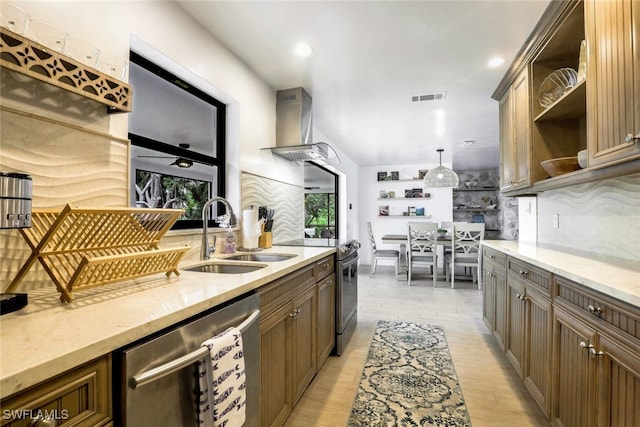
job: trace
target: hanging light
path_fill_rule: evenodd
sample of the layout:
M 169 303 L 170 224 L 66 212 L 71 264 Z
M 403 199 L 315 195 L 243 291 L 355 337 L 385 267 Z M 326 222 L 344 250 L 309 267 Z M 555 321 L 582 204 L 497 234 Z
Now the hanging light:
M 424 178 L 423 186 L 427 188 L 436 187 L 458 187 L 459 183 L 459 179 L 456 173 L 452 170 L 442 166 L 442 160 L 441 160 L 443 149 L 437 149 L 440 155 L 440 165 L 437 167 L 428 171 Z

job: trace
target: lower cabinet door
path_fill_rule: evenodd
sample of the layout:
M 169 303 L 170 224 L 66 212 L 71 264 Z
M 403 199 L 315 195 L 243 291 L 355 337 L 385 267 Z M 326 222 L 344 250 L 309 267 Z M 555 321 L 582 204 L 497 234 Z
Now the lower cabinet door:
M 506 315 L 507 313 L 506 326 L 505 349 L 507 358 L 521 377 L 523 376 L 523 366 L 525 362 L 524 356 L 525 350 L 525 334 L 526 322 L 527 304 L 525 294 L 525 287 L 519 280 L 513 279 L 509 274 L 506 289 L 506 296 L 507 302 Z
M 538 293 L 527 288 L 526 300 L 527 304 L 527 324 L 525 334 L 525 358 L 526 362 L 523 367 L 523 377 L 525 385 L 543 410 L 548 416 L 550 409 L 551 379 L 551 358 L 552 312 L 550 299 Z
M 317 330 L 317 360 L 319 370 L 332 351 L 335 345 L 335 277 L 333 274 L 320 281 L 317 285 L 317 317 L 318 321 Z
M 293 300 L 294 310 L 294 315 L 291 322 L 292 328 L 292 335 L 293 389 L 293 405 L 299 399 L 315 375 L 317 366 L 316 351 L 316 291 L 315 286 L 304 292 Z
M 599 338 L 598 352 L 595 354 L 598 359 L 598 426 L 607 427 L 617 427 L 640 426 L 640 360 L 637 356 L 640 352 L 640 346 L 630 344 L 630 348 L 601 334 Z
M 485 261 L 485 265 L 483 269 L 483 320 L 488 329 L 492 332 L 495 328 L 495 283 L 493 279 L 493 269 L 492 265 Z
M 596 426 L 595 385 L 595 359 L 590 356 L 590 346 L 596 347 L 596 334 L 594 330 L 564 311 L 556 309 L 554 316 L 554 386 L 551 418 L 553 425 L 567 427 L 589 427 Z
M 503 270 L 496 268 L 494 272 L 495 308 L 495 325 L 493 333 L 499 346 L 504 352 L 505 346 L 507 319 L 507 295 L 506 274 Z
M 268 427 L 282 425 L 292 410 L 293 404 L 293 398 L 291 390 L 291 366 L 289 362 L 291 353 L 290 324 L 294 310 L 292 304 L 286 304 L 262 319 L 260 324 L 261 346 L 261 426 Z

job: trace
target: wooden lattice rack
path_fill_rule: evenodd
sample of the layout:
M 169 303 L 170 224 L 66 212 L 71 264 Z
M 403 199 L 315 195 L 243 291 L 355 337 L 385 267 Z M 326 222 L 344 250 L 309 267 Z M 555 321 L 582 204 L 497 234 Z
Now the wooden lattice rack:
M 135 209 L 127 208 L 87 209 L 73 208 L 68 205 L 61 211 L 33 210 L 32 215 L 32 228 L 21 228 L 21 233 L 33 251 L 5 292 L 11 292 L 17 287 L 36 260 L 40 262 L 57 287 L 62 302 L 70 302 L 73 298 L 73 290 L 101 285 L 127 279 L 163 272 L 169 277 L 173 273 L 179 276 L 178 263 L 190 246 L 173 249 L 159 249 L 158 244 L 163 235 L 167 232 L 184 211 L 173 209 Z
M 1 66 L 69 91 L 94 100 L 106 105 L 108 113 L 125 112 L 130 112 L 132 107 L 132 90 L 131 86 L 117 79 L 29 39 L 0 26 L 0 62 Z

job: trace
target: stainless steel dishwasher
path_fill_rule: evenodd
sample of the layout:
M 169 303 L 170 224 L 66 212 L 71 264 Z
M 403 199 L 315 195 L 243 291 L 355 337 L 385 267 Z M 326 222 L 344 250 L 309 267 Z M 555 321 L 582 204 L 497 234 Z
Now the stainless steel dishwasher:
M 232 301 L 223 307 L 213 309 L 144 341 L 133 344 L 114 353 L 114 380 L 116 397 L 115 413 L 116 425 L 132 427 L 173 426 L 187 426 L 192 427 L 197 425 L 197 362 L 209 356 L 209 351 L 201 343 L 233 326 L 238 327 L 242 333 L 246 378 L 246 426 L 260 427 L 260 378 L 259 295 L 252 295 Z

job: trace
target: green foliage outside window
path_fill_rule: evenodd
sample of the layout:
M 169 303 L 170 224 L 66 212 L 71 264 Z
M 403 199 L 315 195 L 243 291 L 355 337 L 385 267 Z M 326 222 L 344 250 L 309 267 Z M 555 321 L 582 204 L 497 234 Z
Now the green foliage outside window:
M 322 230 L 326 229 L 332 232 L 335 238 L 335 220 L 336 216 L 335 209 L 335 193 L 310 193 L 305 195 L 305 228 L 316 228 L 316 236 L 312 237 L 319 237 Z
M 205 181 L 156 173 L 140 170 L 136 170 L 136 206 L 150 208 L 165 208 L 184 209 L 185 213 L 180 218 L 180 220 L 197 220 L 201 219 L 202 209 L 210 194 L 210 183 Z

